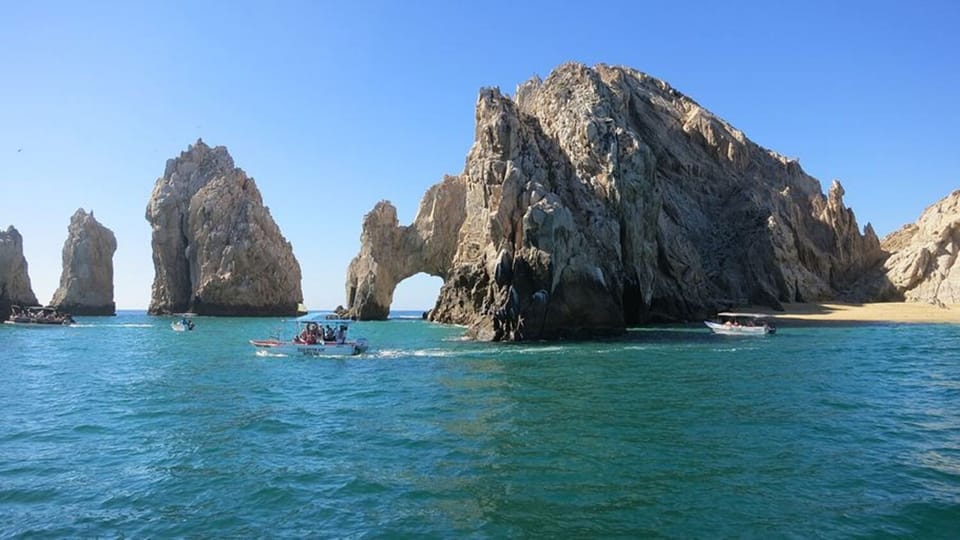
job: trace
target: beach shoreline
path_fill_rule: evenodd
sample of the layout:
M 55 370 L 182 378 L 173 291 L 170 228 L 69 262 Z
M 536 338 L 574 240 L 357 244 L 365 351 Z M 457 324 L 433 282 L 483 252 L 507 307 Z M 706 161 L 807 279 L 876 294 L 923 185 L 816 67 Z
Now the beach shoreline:
M 889 323 L 922 324 L 960 324 L 960 304 L 935 305 L 924 303 L 900 302 L 868 303 L 858 304 L 857 303 L 795 303 L 783 304 L 784 311 L 777 311 L 765 306 L 754 306 L 735 310 L 772 315 L 781 326 L 820 326 L 859 325 Z

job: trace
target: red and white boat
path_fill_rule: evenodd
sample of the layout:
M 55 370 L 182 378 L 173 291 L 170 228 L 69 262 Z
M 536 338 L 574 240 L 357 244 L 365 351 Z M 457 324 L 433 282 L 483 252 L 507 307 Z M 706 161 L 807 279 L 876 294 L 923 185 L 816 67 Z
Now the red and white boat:
M 355 321 L 346 319 L 330 318 L 323 314 L 309 314 L 296 318 L 297 332 L 291 340 L 282 340 L 278 337 L 267 339 L 254 339 L 249 341 L 260 353 L 277 355 L 322 357 L 327 356 L 349 356 L 358 355 L 366 351 L 369 346 L 366 338 L 348 339 L 349 328 Z

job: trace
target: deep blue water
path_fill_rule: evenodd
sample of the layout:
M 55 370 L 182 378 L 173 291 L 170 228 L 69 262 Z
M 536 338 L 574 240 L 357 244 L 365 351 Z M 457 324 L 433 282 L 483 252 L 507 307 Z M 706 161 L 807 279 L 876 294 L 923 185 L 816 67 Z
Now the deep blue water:
M 700 327 L 642 329 L 616 341 L 555 344 L 481 344 L 461 340 L 462 329 L 410 319 L 358 323 L 354 331 L 374 344 L 369 355 L 346 359 L 309 359 L 256 356 L 246 339 L 271 335 L 280 319 L 197 318 L 196 332 L 172 333 L 168 319 L 129 311 L 110 318 L 79 318 L 79 327 L 32 329 L 0 325 L 0 529 L 2 537 L 414 537 L 418 538 L 581 537 L 767 538 L 854 537 L 960 538 L 960 327 L 947 325 L 886 325 L 834 328 L 782 328 L 776 337 L 716 337 Z

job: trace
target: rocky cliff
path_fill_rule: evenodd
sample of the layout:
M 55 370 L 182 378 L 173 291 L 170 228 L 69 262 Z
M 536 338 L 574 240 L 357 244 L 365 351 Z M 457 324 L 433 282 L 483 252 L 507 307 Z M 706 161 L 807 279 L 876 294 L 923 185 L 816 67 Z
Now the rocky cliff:
M 16 228 L 10 225 L 6 231 L 0 231 L 0 320 L 4 320 L 9 317 L 11 305 L 33 306 L 38 304 L 37 299 L 31 287 L 27 262 L 23 254 L 23 240 Z
M 884 238 L 881 246 L 892 255 L 883 263 L 883 270 L 889 285 L 884 291 L 884 299 L 901 300 L 939 304 L 960 304 L 960 264 L 957 264 L 960 251 L 960 189 L 926 209 L 914 224 L 910 224 Z
M 225 147 L 212 148 L 199 140 L 177 158 L 168 160 L 164 175 L 157 179 L 145 214 L 152 228 L 152 241 L 155 276 L 149 310 L 151 314 L 186 312 L 211 315 L 293 315 L 302 299 L 300 266 L 293 254 L 291 244 L 284 238 L 269 212 L 253 179 L 236 167 Z
M 737 130 L 666 83 L 631 69 L 601 65 L 591 68 L 573 63 L 561 66 L 544 81 L 535 79 L 521 85 L 512 99 L 496 89 L 481 89 L 476 108 L 475 140 L 461 175 L 446 178 L 426 192 L 413 225 L 399 226 L 394 208 L 384 201 L 364 218 L 360 252 L 347 271 L 347 302 L 352 314 L 361 318 L 385 317 L 397 282 L 421 271 L 444 280 L 431 320 L 467 325 L 478 339 L 548 339 L 618 333 L 636 323 L 704 318 L 721 308 L 753 303 L 777 306 L 782 302 L 834 299 L 853 293 L 857 280 L 884 255 L 870 226 L 861 234 L 852 211 L 843 205 L 843 188 L 835 181 L 825 197 L 817 180 L 804 173 L 798 163 L 756 145 Z
M 62 256 L 62 270 L 59 287 L 55 292 L 51 301 L 51 305 L 69 313 L 77 315 L 115 315 L 113 268 L 113 258 L 117 245 L 114 233 L 96 220 L 92 211 L 88 214 L 82 209 L 78 209 L 71 218 L 68 228 L 68 235 L 63 247 Z

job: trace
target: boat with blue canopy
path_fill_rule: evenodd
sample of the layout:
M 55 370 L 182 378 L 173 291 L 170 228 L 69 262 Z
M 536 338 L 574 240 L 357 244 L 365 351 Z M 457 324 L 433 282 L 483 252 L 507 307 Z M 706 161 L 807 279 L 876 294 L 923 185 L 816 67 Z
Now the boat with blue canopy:
M 348 339 L 348 332 L 355 321 L 321 313 L 310 313 L 292 320 L 297 325 L 293 339 L 283 340 L 278 336 L 267 339 L 254 339 L 249 341 L 260 353 L 293 356 L 351 356 L 361 354 L 370 347 L 365 338 Z

